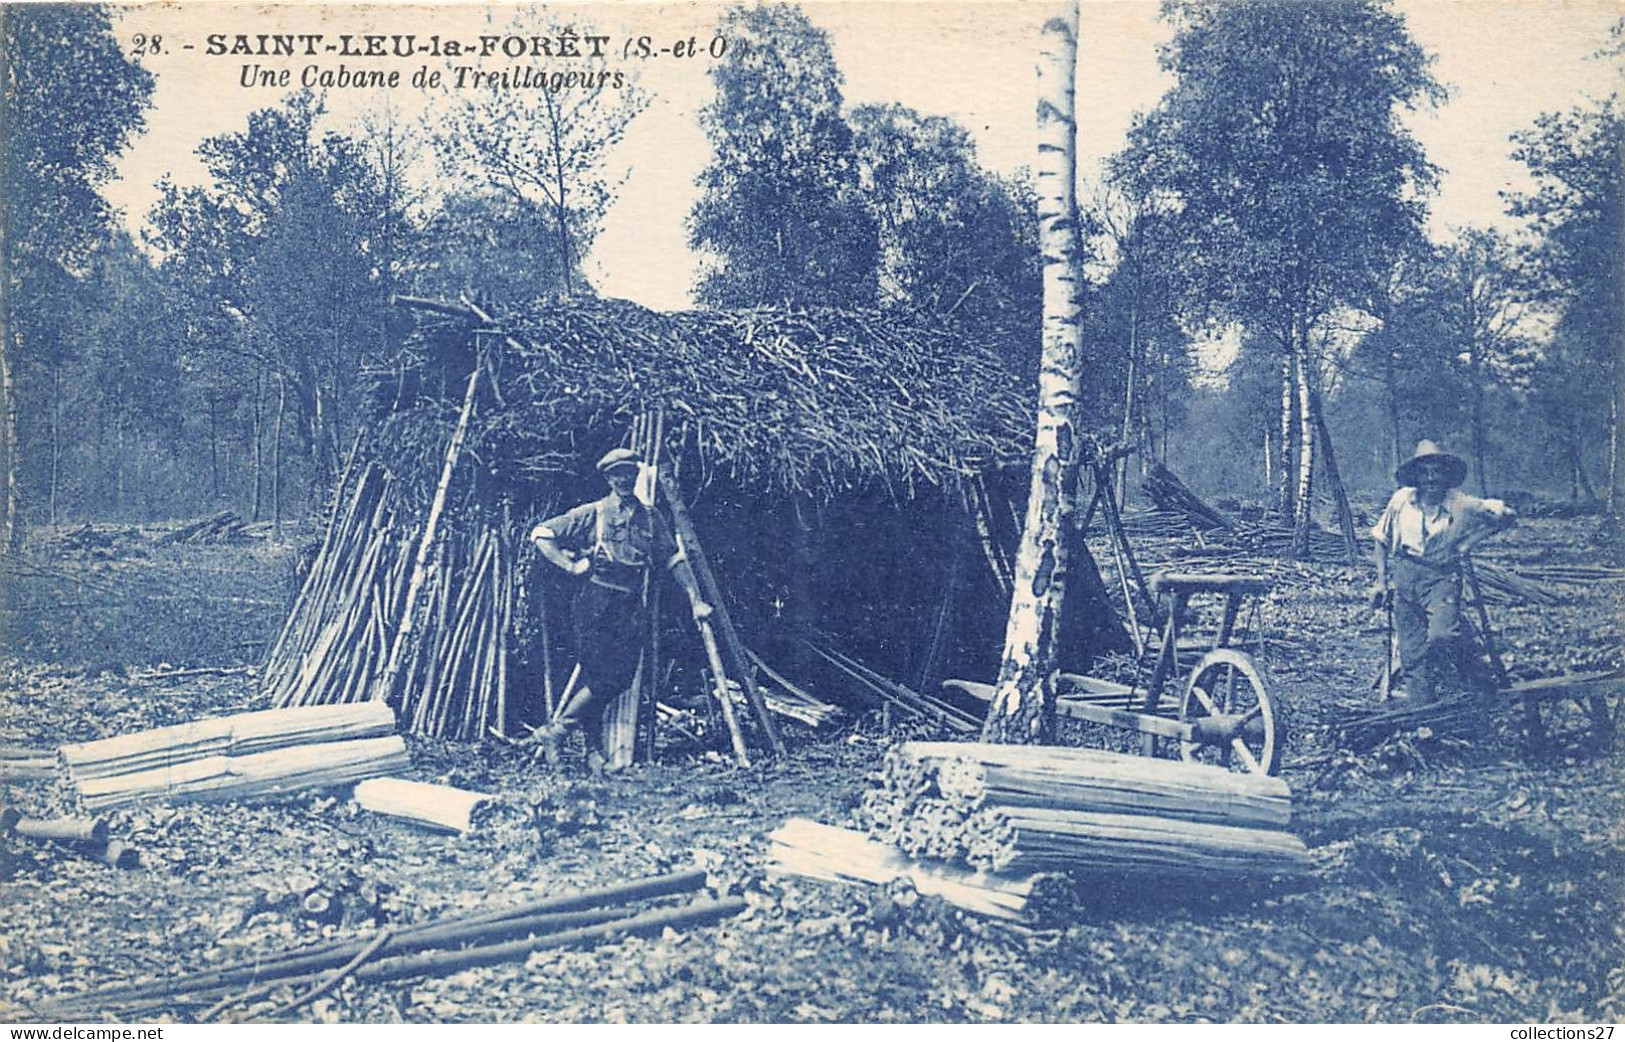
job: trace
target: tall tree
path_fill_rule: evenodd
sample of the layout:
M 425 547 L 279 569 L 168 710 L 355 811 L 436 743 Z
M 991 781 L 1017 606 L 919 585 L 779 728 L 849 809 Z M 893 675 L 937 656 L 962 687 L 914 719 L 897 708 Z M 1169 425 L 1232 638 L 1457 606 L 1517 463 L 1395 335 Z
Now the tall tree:
M 696 288 L 698 299 L 711 306 L 804 305 L 848 305 L 870 303 L 876 299 L 877 239 L 875 224 L 861 196 L 851 130 L 842 117 L 842 79 L 826 37 L 795 5 L 732 6 L 720 22 L 719 35 L 729 41 L 727 55 L 709 69 L 717 94 L 699 116 L 712 145 L 712 160 L 697 178 L 701 193 L 688 218 L 689 244 L 709 257 Z
M 580 269 L 625 176 L 611 173 L 608 157 L 624 138 L 628 126 L 648 105 L 647 95 L 625 80 L 625 71 L 615 71 L 614 78 L 594 76 L 577 88 L 559 91 L 544 89 L 480 90 L 461 93 L 450 117 L 437 125 L 435 148 L 448 181 L 505 199 L 505 209 L 518 226 L 518 237 L 529 240 L 528 252 L 553 251 L 552 286 L 533 280 L 531 292 L 567 298 L 586 288 Z M 570 28 L 545 15 L 521 14 L 505 31 L 516 37 L 556 37 Z
M 1541 115 L 1533 127 L 1514 135 L 1514 157 L 1527 165 L 1537 184 L 1535 192 L 1510 195 L 1507 200 L 1511 214 L 1528 218 L 1538 238 L 1534 256 L 1546 299 L 1562 308 L 1561 331 L 1571 361 L 1582 350 L 1595 379 L 1608 381 L 1613 391 L 1608 412 L 1611 452 L 1609 492 L 1610 513 L 1625 518 L 1625 253 L 1625 197 L 1625 123 L 1618 94 L 1567 111 Z
M 108 236 L 113 213 L 97 190 L 113 176 L 115 159 L 141 130 L 154 85 L 150 74 L 125 58 L 113 33 L 107 9 L 96 5 L 8 5 L 0 10 L 0 177 L 0 327 L 0 549 L 16 547 L 22 539 L 19 475 L 24 449 L 18 442 L 18 417 L 26 387 L 50 361 L 52 342 L 43 332 L 50 319 L 45 310 L 48 284 L 75 277 L 91 251 Z M 29 412 L 46 403 L 29 401 Z
M 1073 0 L 1063 14 L 1048 19 L 1043 26 L 1038 59 L 1038 145 L 1037 186 L 1043 270 L 1043 328 L 1036 438 L 1026 519 L 1013 572 L 1011 605 L 998 684 L 983 728 L 984 741 L 1040 743 L 1050 740 L 1054 726 L 1054 687 L 1062 605 L 1068 578 L 1069 531 L 1076 498 L 1080 457 L 1085 447 L 1077 416 L 1083 365 L 1082 245 L 1075 193 L 1077 128 L 1075 102 L 1078 8 Z
M 1311 520 L 1311 484 L 1318 447 L 1326 464 L 1333 464 L 1320 406 L 1318 332 L 1342 308 L 1358 306 L 1372 258 L 1416 231 L 1437 175 L 1400 117 L 1406 109 L 1443 98 L 1425 56 L 1387 0 L 1333 0 L 1312 4 L 1275 0 L 1172 0 L 1163 7 L 1176 32 L 1161 61 L 1177 81 L 1150 114 L 1138 120 L 1114 169 L 1131 183 L 1168 201 L 1182 240 L 1187 304 L 1272 338 L 1281 351 L 1283 435 L 1299 462 L 1293 495 L 1294 549 L 1306 553 Z
M 1489 401 L 1496 389 L 1522 383 L 1533 361 L 1533 349 L 1523 330 L 1528 295 L 1512 246 L 1499 234 L 1486 228 L 1464 228 L 1455 242 L 1438 251 L 1432 270 L 1423 273 L 1426 280 L 1421 305 L 1429 309 L 1443 330 L 1459 383 L 1466 390 L 1467 424 L 1474 477 L 1481 495 L 1490 494 L 1485 462 L 1491 439 Z
M 881 303 L 898 303 L 950 317 L 980 333 L 1029 326 L 1037 332 L 1041 291 L 1032 191 L 1018 181 L 1005 181 L 978 166 L 973 139 L 961 125 L 946 117 L 926 116 L 899 104 L 859 106 L 849 117 L 864 196 L 875 220 L 879 242 L 878 286 Z
M 1115 416 L 1118 438 L 1137 445 L 1142 476 L 1153 461 L 1166 458 L 1166 439 L 1162 434 L 1189 388 L 1188 374 L 1190 338 L 1181 325 L 1177 304 L 1180 266 L 1165 214 L 1158 210 L 1153 200 L 1126 194 L 1117 186 L 1105 185 L 1093 206 L 1096 224 L 1105 241 L 1112 268 L 1090 307 L 1093 338 L 1103 346 L 1091 366 L 1091 384 L 1099 387 L 1092 397 L 1102 416 Z M 1118 474 L 1117 493 L 1120 502 L 1126 491 L 1128 457 L 1123 458 Z
M 353 433 L 359 369 L 380 350 L 385 308 L 378 292 L 386 264 L 378 252 L 384 200 L 379 171 L 360 144 L 339 134 L 319 131 L 322 104 L 307 92 L 249 115 L 246 130 L 209 138 L 198 149 L 213 183 L 183 190 L 166 184 L 152 215 L 154 242 L 163 253 L 172 288 L 190 299 L 189 361 L 195 372 L 210 459 L 218 462 L 223 438 L 233 441 L 232 430 L 250 426 L 256 448 L 266 425 L 271 429 L 271 485 L 277 493 L 282 488 L 282 428 L 293 427 L 303 448 L 307 493 L 318 497 L 336 472 L 341 450 Z M 277 414 L 265 425 L 260 401 L 269 383 L 277 403 Z M 217 494 L 227 495 L 231 474 L 216 473 Z M 273 516 L 280 517 L 281 496 L 273 494 Z M 247 407 L 250 423 L 234 423 Z

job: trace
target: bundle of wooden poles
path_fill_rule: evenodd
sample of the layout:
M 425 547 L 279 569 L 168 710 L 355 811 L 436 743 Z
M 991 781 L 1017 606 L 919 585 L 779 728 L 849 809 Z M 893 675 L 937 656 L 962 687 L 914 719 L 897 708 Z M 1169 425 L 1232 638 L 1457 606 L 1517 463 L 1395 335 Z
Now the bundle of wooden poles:
M 993 918 L 1012 920 L 1032 919 L 1043 902 L 1037 898 L 1051 881 L 1042 876 L 1006 875 L 972 871 L 946 863 L 916 860 L 857 831 L 792 817 L 771 835 L 769 872 L 833 882 L 857 882 L 882 885 L 906 878 L 920 894 L 937 896 L 958 907 Z
M 495 796 L 454 787 L 398 778 L 375 777 L 357 784 L 352 795 L 355 804 L 368 811 L 403 820 L 436 831 L 464 834 L 482 830 L 503 805 Z
M 404 743 L 395 732 L 395 713 L 382 703 L 368 702 L 359 704 L 275 709 L 210 719 L 61 747 L 60 756 L 84 806 L 90 810 L 118 807 L 153 798 L 213 800 L 264 796 L 347 784 L 400 769 L 409 763 Z
M 1288 831 L 1292 801 L 1285 783 L 1274 777 L 1229 772 L 1215 767 L 1074 748 L 966 743 L 905 743 L 887 755 L 880 789 L 867 793 L 863 805 L 873 838 L 912 856 L 968 863 L 973 868 L 1004 873 L 1059 871 L 1105 874 L 1291 876 L 1309 871 L 1305 845 Z
M 423 550 L 427 521 L 399 503 L 394 483 L 382 466 L 369 462 L 341 494 L 337 511 L 302 589 L 263 670 L 265 689 L 278 707 L 386 700 L 399 706 L 401 720 L 413 733 L 470 739 L 502 725 L 508 694 L 508 658 L 516 598 L 515 550 L 509 534 L 498 527 L 446 533 Z
M 57 770 L 57 756 L 52 750 L 13 745 L 0 745 L 0 781 L 44 779 L 54 776 Z
M 175 977 L 117 985 L 56 999 L 49 1013 L 81 1020 L 113 1013 L 129 1017 L 175 1007 L 213 1005 L 191 1019 L 204 1023 L 227 1011 L 262 1002 L 279 991 L 293 989 L 294 997 L 259 1015 L 266 1020 L 284 1016 L 347 977 L 368 982 L 439 976 L 520 959 L 540 950 L 596 944 L 631 936 L 657 936 L 665 931 L 712 924 L 739 913 L 746 906 L 742 898 L 705 896 L 706 873 L 696 870 L 645 878 L 507 907 L 483 907 L 426 922 L 383 929 L 369 939 L 335 940 L 279 954 L 261 954 L 242 962 Z M 678 902 L 642 904 L 676 897 Z

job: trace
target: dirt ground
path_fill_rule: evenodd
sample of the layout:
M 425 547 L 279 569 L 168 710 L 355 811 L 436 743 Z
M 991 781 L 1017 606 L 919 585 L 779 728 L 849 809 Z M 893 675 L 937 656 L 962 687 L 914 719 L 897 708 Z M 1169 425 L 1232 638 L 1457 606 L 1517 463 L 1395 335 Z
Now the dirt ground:
M 357 810 L 339 793 L 262 804 L 152 805 L 110 814 L 111 830 L 142 850 L 144 867 L 126 872 L 13 838 L 0 839 L 0 1021 L 45 1020 L 61 997 L 116 983 L 162 982 L 189 971 L 484 904 L 506 904 L 699 864 L 718 889 L 744 895 L 747 911 L 718 925 L 564 951 L 439 978 L 375 984 L 347 983 L 290 1017 L 323 1022 L 718 1021 L 1583 1022 L 1625 1019 L 1625 791 L 1620 743 L 1581 730 L 1536 743 L 1523 733 L 1518 712 L 1498 712 L 1490 729 L 1461 738 L 1413 731 L 1359 756 L 1335 745 L 1328 727 L 1363 702 L 1382 657 L 1380 623 L 1362 603 L 1363 571 L 1316 564 L 1272 595 L 1268 621 L 1289 643 L 1266 660 L 1273 690 L 1293 707 L 1293 740 L 1283 774 L 1295 793 L 1295 830 L 1311 848 L 1317 873 L 1301 887 L 1150 885 L 1134 880 L 1085 892 L 1069 917 L 1029 928 L 984 921 L 902 887 L 840 886 L 770 876 L 765 835 L 792 815 L 855 827 L 857 804 L 890 743 L 930 731 L 881 733 L 877 713 L 818 737 L 790 726 L 791 757 L 745 770 L 690 748 L 599 782 L 560 775 L 504 744 L 458 745 L 411 740 L 412 777 L 495 793 L 517 810 L 469 839 L 435 835 Z M 97 655 L 19 641 L 0 662 L 0 743 L 48 746 L 259 706 L 251 672 L 169 677 L 156 661 L 169 619 L 132 613 L 81 629 L 106 636 Z M 221 637 L 254 655 L 255 629 L 273 628 L 289 587 L 286 565 L 263 547 L 144 550 L 135 535 L 105 555 L 51 556 L 43 583 L 72 586 L 71 574 L 117 586 L 120 570 L 188 565 L 199 583 L 247 600 L 251 620 Z M 1560 606 L 1495 609 L 1517 673 L 1533 674 L 1619 661 L 1623 581 L 1559 585 Z M 1512 566 L 1597 561 L 1584 539 L 1595 519 L 1531 521 L 1488 555 Z M 51 779 L 10 784 L 4 799 L 31 815 L 71 811 L 67 787 Z M 286 898 L 306 883 L 330 883 L 342 896 L 340 921 L 319 923 Z M 99 1019 L 194 1020 L 206 1004 L 178 1002 L 133 1018 L 109 1003 Z M 143 665 L 120 662 L 114 633 L 146 648 Z M 289 996 L 278 992 L 229 1013 L 251 1019 Z

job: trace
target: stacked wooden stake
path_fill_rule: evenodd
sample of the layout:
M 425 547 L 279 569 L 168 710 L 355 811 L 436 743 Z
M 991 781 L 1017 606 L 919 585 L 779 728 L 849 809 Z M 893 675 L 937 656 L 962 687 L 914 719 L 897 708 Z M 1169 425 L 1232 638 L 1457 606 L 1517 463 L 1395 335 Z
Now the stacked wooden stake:
M 906 743 L 887 755 L 881 790 L 867 794 L 864 805 L 874 837 L 911 855 L 963 861 L 976 868 L 1000 872 L 1060 871 L 1181 876 L 1215 873 L 1264 876 L 1303 874 L 1310 868 L 1303 842 L 1285 831 L 1291 814 L 1290 791 L 1278 778 L 1228 772 L 1219 768 L 1083 749 L 970 743 Z
M 206 719 L 61 747 L 59 755 L 75 785 L 94 779 L 130 774 L 221 755 L 248 755 L 310 744 L 387 736 L 395 730 L 395 714 L 383 704 L 361 704 L 265 710 Z
M 257 797 L 346 784 L 402 768 L 409 763 L 404 744 L 395 731 L 394 713 L 380 702 L 351 705 L 304 707 L 240 714 L 63 747 L 60 754 L 86 808 L 118 807 L 151 798 L 216 799 Z
M 369 696 L 372 680 L 381 669 L 398 618 L 410 552 L 408 541 L 393 523 L 391 482 L 382 467 L 368 463 L 349 489 L 341 488 L 337 501 L 344 505 L 336 511 L 307 579 L 263 668 L 264 690 L 278 707 L 361 701 Z
M 52 751 L 20 746 L 0 745 L 0 781 L 45 779 L 53 776 L 57 769 L 57 757 Z
M 403 819 L 434 830 L 466 834 L 484 827 L 499 803 L 492 795 L 445 786 L 396 778 L 373 778 L 357 784 L 352 795 L 356 804 L 369 811 Z
M 381 466 L 365 465 L 336 513 L 307 580 L 263 669 L 265 689 L 277 706 L 320 705 L 375 700 L 399 704 L 401 719 L 413 733 L 470 739 L 502 723 L 506 709 L 509 653 L 517 586 L 515 551 L 508 533 L 490 528 L 436 540 L 417 587 L 419 622 L 396 653 L 418 547 L 411 535 L 416 523 L 396 502 L 396 490 Z M 401 657 L 392 679 L 388 668 L 392 653 Z

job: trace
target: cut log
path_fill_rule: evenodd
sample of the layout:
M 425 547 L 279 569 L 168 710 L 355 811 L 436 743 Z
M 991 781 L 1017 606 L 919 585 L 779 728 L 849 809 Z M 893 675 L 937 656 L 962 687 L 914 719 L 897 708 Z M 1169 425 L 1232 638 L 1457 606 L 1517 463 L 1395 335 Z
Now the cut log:
M 409 821 L 432 829 L 466 834 L 482 826 L 496 798 L 487 794 L 446 786 L 395 778 L 373 778 L 356 785 L 353 796 L 355 802 L 364 809 Z
M 410 764 L 403 740 L 396 736 L 304 745 L 242 756 L 211 756 L 157 769 L 84 780 L 78 787 L 84 807 L 95 810 L 123 806 L 151 799 L 216 800 L 283 796 L 298 792 L 345 785 L 397 771 Z
M 379 702 L 335 705 L 289 707 L 214 718 L 61 747 L 60 754 L 74 783 L 81 785 L 90 780 L 140 772 L 217 756 L 242 756 L 320 742 L 334 742 L 391 735 L 395 729 L 394 711 Z
M 896 849 L 866 838 L 862 833 L 794 817 L 768 836 L 772 842 L 770 872 L 828 881 L 884 884 L 906 877 L 921 894 L 938 896 L 957 907 L 982 915 L 1009 920 L 1025 919 L 1028 899 L 1035 882 L 1031 876 L 1014 877 L 972 872 L 946 864 L 912 861 Z
M 85 845 L 106 845 L 108 838 L 109 828 L 105 820 L 86 818 L 69 818 L 42 820 L 23 817 L 17 819 L 10 830 L 17 835 L 36 840 Z

